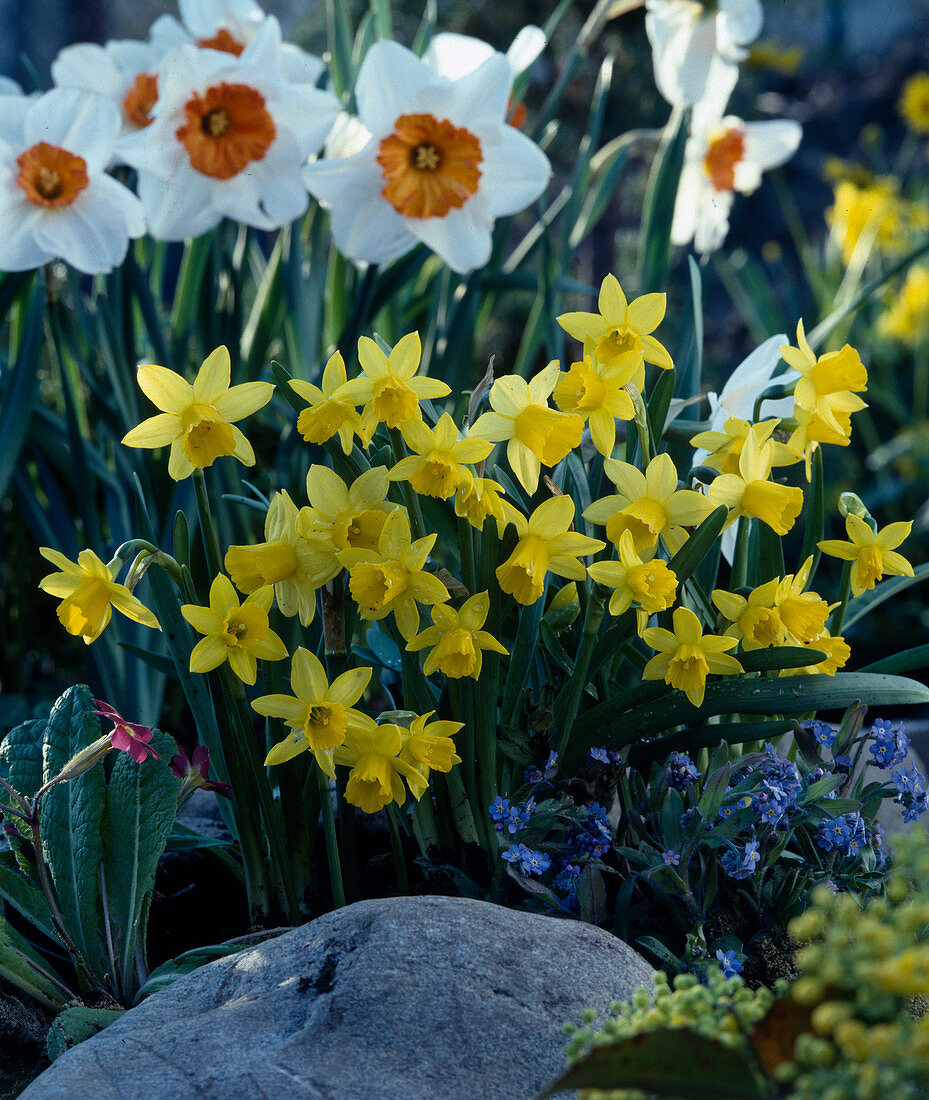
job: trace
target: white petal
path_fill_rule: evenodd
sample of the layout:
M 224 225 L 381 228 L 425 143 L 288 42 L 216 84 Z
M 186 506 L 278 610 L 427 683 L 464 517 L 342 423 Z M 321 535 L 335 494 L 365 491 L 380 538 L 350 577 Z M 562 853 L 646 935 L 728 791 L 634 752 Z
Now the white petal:
M 55 88 L 32 101 L 25 122 L 25 137 L 29 146 L 43 141 L 66 149 L 86 161 L 89 172 L 103 170 L 112 160 L 116 138 L 121 126 L 119 111 L 111 101 L 76 88 Z
M 163 14 L 157 18 L 151 26 L 149 33 L 149 41 L 160 52 L 165 53 L 177 47 L 191 42 L 191 36 L 173 15 Z
M 773 120 L 744 124 L 745 154 L 735 169 L 735 189 L 744 193 L 751 192 L 760 182 L 760 173 L 784 163 L 796 152 L 802 137 L 802 127 L 798 122 L 791 120 Z
M 172 180 L 166 182 L 146 172 L 139 174 L 138 193 L 144 207 L 150 234 L 157 240 L 174 241 L 199 236 L 215 227 L 222 220 L 222 213 L 212 206 L 210 181 L 205 177 L 189 169 L 181 172 Z
M 756 350 L 749 354 L 730 376 L 723 387 L 712 421 L 712 430 L 720 430 L 725 420 L 732 416 L 745 420 L 751 420 L 755 401 L 758 395 L 774 383 L 772 376 L 781 361 L 780 346 L 788 342 L 785 334 L 777 334 L 764 341 Z M 765 416 L 770 415 L 765 405 Z
M 282 75 L 286 81 L 297 84 L 315 85 L 325 70 L 325 64 L 319 57 L 299 48 L 294 43 L 282 43 L 280 58 Z
M 0 100 L 0 141 L 9 146 L 13 156 L 12 161 L 28 146 L 24 133 L 25 119 L 31 105 L 31 99 L 23 95 L 1 95 Z M 19 173 L 17 168 L 14 174 Z
M 721 246 L 728 232 L 729 224 L 728 220 L 734 197 L 733 192 L 718 192 L 708 187 L 704 197 L 697 209 L 694 239 L 694 249 L 701 254 L 711 253 Z
M 506 57 L 513 73 L 517 75 L 528 69 L 534 62 L 545 47 L 547 40 L 544 32 L 540 27 L 529 25 L 520 30 L 506 53 Z
M 414 53 L 397 43 L 383 40 L 374 44 L 367 53 L 361 67 L 355 89 L 359 117 L 372 134 L 380 136 L 390 132 L 399 116 L 421 109 L 418 105 L 420 94 L 442 81 Z
M 686 245 L 693 239 L 696 228 L 697 209 L 706 185 L 700 164 L 691 161 L 685 163 L 681 173 L 672 221 L 671 240 L 675 245 Z
M 0 197 L 0 271 L 20 271 L 33 269 L 56 257 L 56 252 L 50 252 L 35 241 L 35 228 L 41 219 L 42 210 L 30 204 L 16 184 L 10 181 L 3 188 L 3 193 Z
M 719 0 L 719 8 L 717 16 L 717 22 L 720 52 L 725 53 L 728 46 L 746 46 L 757 38 L 763 26 L 764 14 L 760 0 Z
M 472 72 L 496 52 L 492 46 L 480 39 L 466 35 L 445 32 L 434 35 L 422 60 L 437 73 L 449 80 L 456 80 Z
M 54 84 L 59 87 L 74 87 L 96 92 L 114 100 L 120 94 L 124 84 L 124 78 L 103 46 L 93 43 L 79 43 L 63 48 L 51 65 L 51 73 Z
M 436 117 L 446 117 L 456 125 L 476 130 L 486 123 L 496 126 L 504 126 L 512 83 L 512 74 L 504 55 L 495 52 L 475 70 L 450 84 L 443 84 L 423 92 L 419 100 L 427 110 L 431 108 Z
M 486 265 L 490 257 L 493 220 L 482 200 L 482 196 L 479 192 L 461 208 L 452 210 L 443 217 L 435 217 L 427 219 L 406 219 L 411 233 L 428 246 L 456 273 L 464 274 Z
M 509 126 L 504 126 L 499 145 L 486 150 L 486 159 L 482 166 L 481 193 L 485 194 L 489 212 L 494 217 L 511 214 L 523 209 L 542 194 L 551 176 L 551 167 L 547 157 L 528 137 Z
M 128 246 L 128 232 L 122 211 L 108 200 L 105 193 L 91 186 L 69 207 L 47 211 L 35 231 L 37 243 L 58 255 L 73 267 L 87 274 L 94 274 L 110 271 L 124 259 Z
M 738 523 L 734 523 L 723 532 L 721 538 L 721 548 L 722 554 L 726 561 L 731 565 L 734 558 L 737 536 Z
M 231 29 L 237 23 L 257 25 L 264 18 L 264 12 L 254 0 L 179 0 L 179 7 L 183 23 L 195 38 L 213 37 L 222 26 Z
M 309 156 L 318 152 L 327 138 L 341 110 L 339 102 L 331 93 L 303 84 L 287 88 L 285 94 L 269 106 L 279 133 L 283 129 L 288 129 L 299 144 L 299 169 Z
M 0 95 L 22 95 L 23 91 L 20 85 L 14 80 L 5 76 L 0 76 Z
M 280 25 L 276 17 L 269 15 L 261 23 L 253 37 L 248 42 L 239 59 L 239 64 L 244 67 L 251 67 L 264 74 L 277 77 L 280 65 L 280 51 L 282 40 Z

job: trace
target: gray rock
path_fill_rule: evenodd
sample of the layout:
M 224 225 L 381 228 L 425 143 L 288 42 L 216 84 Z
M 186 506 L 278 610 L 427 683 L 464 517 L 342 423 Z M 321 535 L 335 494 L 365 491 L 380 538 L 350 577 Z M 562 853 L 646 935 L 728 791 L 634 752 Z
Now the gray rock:
M 468 1100 L 489 1096 L 528 1100 L 564 1069 L 564 1021 L 579 1022 L 585 1007 L 604 1008 L 650 981 L 652 970 L 632 949 L 602 930 L 583 923 L 514 911 L 480 901 L 439 896 L 362 901 L 233 957 L 214 962 L 150 998 L 100 1034 L 64 1054 L 23 1093 L 20 1100 L 246 1100 L 263 1097 L 287 1100 Z

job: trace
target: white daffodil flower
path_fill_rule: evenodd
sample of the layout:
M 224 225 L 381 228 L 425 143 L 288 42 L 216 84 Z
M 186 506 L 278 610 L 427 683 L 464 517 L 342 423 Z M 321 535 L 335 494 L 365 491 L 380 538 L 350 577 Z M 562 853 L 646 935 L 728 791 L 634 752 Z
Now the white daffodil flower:
M 136 196 L 107 174 L 120 128 L 119 111 L 110 100 L 76 89 L 54 89 L 38 97 L 0 95 L 0 271 L 28 270 L 60 258 L 85 274 L 109 272 L 125 258 L 130 238 L 142 237 L 146 228 L 143 208 Z
M 709 94 L 724 107 L 737 79 L 737 65 L 749 52 L 744 48 L 758 37 L 763 23 L 763 11 L 760 0 L 718 0 L 714 3 L 702 3 L 695 0 L 646 0 L 646 31 L 652 47 L 655 78 L 660 93 L 673 106 L 696 105 Z
M 728 232 L 730 213 L 736 192 L 748 195 L 759 186 L 763 172 L 786 162 L 798 148 L 802 135 L 801 124 L 791 120 L 775 120 L 747 123 L 735 116 L 720 117 L 716 107 L 706 101 L 694 109 L 676 201 L 672 224 L 671 237 L 673 243 L 683 245 L 693 241 L 695 250 L 706 255 L 721 246 Z
M 6 76 L 0 76 L 0 95 L 22 95 L 22 89 L 16 81 Z
M 227 217 L 261 229 L 275 229 L 302 215 L 309 201 L 299 173 L 304 162 L 320 148 L 339 111 L 339 103 L 330 93 L 287 81 L 282 72 L 280 27 L 275 18 L 267 17 L 240 56 L 185 44 L 166 55 L 159 73 L 159 96 L 150 126 L 123 139 L 120 150 L 125 160 L 139 170 L 139 195 L 145 207 L 151 235 L 160 240 L 177 240 L 202 235 Z
M 165 50 L 145 42 L 130 40 L 111 40 L 102 46 L 95 43 L 78 43 L 61 49 L 51 67 L 52 80 L 57 87 L 74 87 L 99 94 L 113 101 L 121 114 L 121 136 L 147 127 L 152 119 L 152 112 L 158 97 L 158 69 Z
M 470 74 L 497 52 L 492 46 L 480 39 L 456 33 L 442 32 L 433 37 L 422 59 L 440 76 L 455 80 Z M 545 47 L 547 40 L 544 32 L 537 26 L 529 25 L 520 30 L 505 55 L 514 78 L 529 68 Z
M 331 228 L 337 247 L 349 258 L 360 263 L 387 263 L 423 242 L 455 271 L 463 274 L 488 263 L 494 219 L 521 210 L 541 194 L 552 172 L 547 158 L 532 141 L 507 124 L 506 115 L 512 72 L 504 56 L 496 52 L 470 74 L 453 81 L 443 78 L 405 47 L 387 41 L 374 44 L 363 61 L 356 85 L 358 117 L 368 136 L 362 148 L 353 155 L 319 160 L 303 169 L 305 187 L 330 211 Z
M 180 21 L 170 15 L 163 15 L 156 19 L 150 30 L 150 41 L 164 52 L 180 45 L 191 44 L 240 56 L 269 17 L 254 0 L 179 0 Z M 322 60 L 291 43 L 283 43 L 280 48 L 282 56 L 281 72 L 285 80 L 295 83 L 316 84 L 325 68 Z

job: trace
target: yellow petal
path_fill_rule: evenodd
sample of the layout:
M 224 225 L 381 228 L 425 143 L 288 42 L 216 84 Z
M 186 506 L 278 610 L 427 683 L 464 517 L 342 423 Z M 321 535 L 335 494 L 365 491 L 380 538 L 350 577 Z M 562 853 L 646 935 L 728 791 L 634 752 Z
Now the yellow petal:
M 215 399 L 212 403 L 219 415 L 228 422 L 238 421 L 264 407 L 272 398 L 275 389 L 271 383 L 259 382 L 250 382 L 232 387 Z
M 141 389 L 156 407 L 167 413 L 179 414 L 193 402 L 193 389 L 179 374 L 164 367 L 145 363 L 138 368 L 137 381 Z
M 608 273 L 601 283 L 598 299 L 598 308 L 601 316 L 609 325 L 616 325 L 625 321 L 628 307 L 627 299 L 618 281 L 614 275 Z
M 319 701 L 325 699 L 329 690 L 328 680 L 324 668 L 318 658 L 304 647 L 299 647 L 294 654 L 291 673 L 291 683 L 296 696 L 305 701 Z
M 121 441 L 123 445 L 134 447 L 151 449 L 167 446 L 182 435 L 183 431 L 180 419 L 177 415 L 170 413 L 162 413 L 145 420 L 127 433 Z
M 195 645 L 190 657 L 190 672 L 201 674 L 213 670 L 225 661 L 229 650 L 223 641 L 213 634 L 202 639 Z
M 274 745 L 268 753 L 264 762 L 265 766 L 277 765 L 286 762 L 307 749 L 309 745 L 308 741 L 300 732 L 296 732 L 283 741 Z
M 662 293 L 651 293 L 635 298 L 628 308 L 628 326 L 640 335 L 649 334 L 659 325 L 665 316 L 666 308 L 666 295 Z
M 399 377 L 406 380 L 412 378 L 419 368 L 422 351 L 420 339 L 418 332 L 413 332 L 402 337 L 393 348 L 389 358 L 390 369 Z
M 228 350 L 225 346 L 219 346 L 203 362 L 193 383 L 194 400 L 201 403 L 215 406 L 217 401 L 229 388 L 230 382 L 231 362 Z

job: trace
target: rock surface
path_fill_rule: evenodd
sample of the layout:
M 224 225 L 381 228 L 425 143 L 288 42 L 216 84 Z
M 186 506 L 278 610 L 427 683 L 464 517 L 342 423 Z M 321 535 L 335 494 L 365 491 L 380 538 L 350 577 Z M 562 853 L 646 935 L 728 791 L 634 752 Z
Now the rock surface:
M 250 1100 L 261 1097 L 289 1100 L 473 1100 L 489 1096 L 528 1100 L 564 1069 L 562 1023 L 579 1022 L 585 1007 L 604 1008 L 650 981 L 651 969 L 634 951 L 604 931 L 582 923 L 514 911 L 479 901 L 438 896 L 364 901 L 332 913 L 238 955 L 212 963 L 147 1000 L 102 1033 L 63 1055 L 22 1094 L 21 1100 Z

